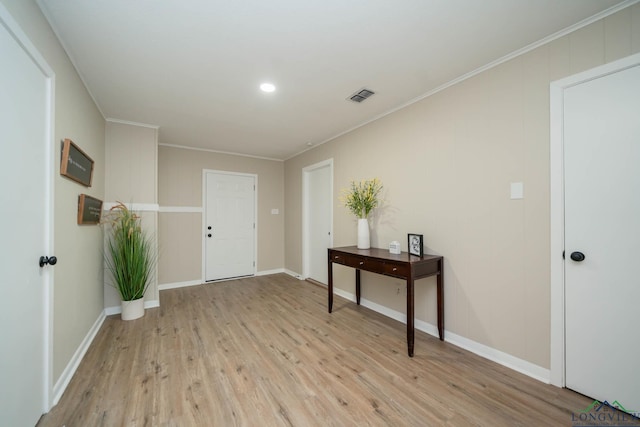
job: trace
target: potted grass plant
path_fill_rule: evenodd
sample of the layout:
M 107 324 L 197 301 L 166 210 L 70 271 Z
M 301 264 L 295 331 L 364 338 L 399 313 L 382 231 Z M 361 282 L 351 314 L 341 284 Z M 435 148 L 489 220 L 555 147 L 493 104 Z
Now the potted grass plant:
M 341 200 L 347 209 L 358 218 L 357 239 L 357 247 L 360 249 L 370 249 L 370 238 L 368 217 L 372 210 L 379 206 L 380 202 L 379 197 L 383 187 L 381 181 L 377 178 L 369 180 L 363 180 L 359 182 L 351 181 L 350 188 L 342 190 Z
M 105 265 L 111 276 L 111 285 L 115 287 L 121 298 L 123 320 L 132 320 L 144 316 L 144 295 L 152 279 L 156 260 L 155 249 L 151 237 L 142 229 L 140 216 L 131 210 L 124 204 L 120 202 L 111 208 L 104 221 L 107 233 L 107 239 L 105 253 Z

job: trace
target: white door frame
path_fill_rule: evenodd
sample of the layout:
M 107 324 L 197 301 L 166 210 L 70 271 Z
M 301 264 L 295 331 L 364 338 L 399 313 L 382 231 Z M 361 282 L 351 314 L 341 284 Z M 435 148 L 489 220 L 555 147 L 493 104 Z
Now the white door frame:
M 640 64 L 640 54 L 636 54 L 551 83 L 550 90 L 550 257 L 550 290 L 551 304 L 550 309 L 551 319 L 550 366 L 550 383 L 560 387 L 565 387 L 565 265 L 563 257 L 565 229 L 564 224 L 564 156 L 563 123 L 564 90 L 573 86 L 593 80 Z
M 44 58 L 32 43 L 2 3 L 0 3 L 0 24 L 4 26 L 40 70 L 45 78 L 47 95 L 47 109 L 45 115 L 45 134 L 42 141 L 49 141 L 44 146 L 46 163 L 45 170 L 45 203 L 44 246 L 47 253 L 42 255 L 54 255 L 54 193 L 55 165 L 56 157 L 54 152 L 55 142 L 54 120 L 55 116 L 55 74 Z M 52 291 L 54 283 L 54 278 L 50 267 L 41 270 L 43 277 L 44 294 L 43 303 L 43 344 L 44 351 L 43 360 L 44 388 L 41 392 L 43 413 L 48 412 L 53 405 L 53 314 L 53 304 Z M 34 265 L 38 261 L 34 259 Z
M 258 175 L 256 174 L 233 172 L 219 170 L 203 169 L 202 176 L 202 224 L 201 228 L 202 234 L 202 267 L 201 271 L 202 279 L 202 283 L 206 283 L 206 226 L 207 214 L 206 210 L 207 202 L 207 187 L 206 178 L 208 173 L 252 177 L 254 180 L 255 187 L 254 196 L 254 220 L 255 224 L 253 240 L 254 244 L 254 258 L 255 264 L 253 270 L 253 274 L 256 275 L 258 266 L 258 250 L 257 252 L 258 242 L 257 238 L 259 225 L 258 220 Z
M 302 171 L 302 265 L 302 276 L 304 280 L 309 277 L 310 264 L 309 255 L 309 248 L 310 240 L 308 227 L 310 222 L 309 218 L 310 206 L 309 181 L 310 174 L 315 170 L 328 166 L 330 171 L 330 182 L 329 184 L 331 192 L 330 205 L 330 212 L 333 212 L 333 158 L 331 158 L 303 168 Z M 330 216 L 330 246 L 333 246 L 333 213 Z

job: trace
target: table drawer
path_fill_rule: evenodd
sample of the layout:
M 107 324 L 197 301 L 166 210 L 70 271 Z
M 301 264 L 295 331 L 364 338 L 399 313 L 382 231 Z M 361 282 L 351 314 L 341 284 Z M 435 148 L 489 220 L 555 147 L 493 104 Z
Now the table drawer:
M 345 257 L 346 259 L 345 265 L 355 268 L 364 270 L 372 272 L 382 273 L 384 270 L 384 263 L 381 261 L 373 260 L 368 258 L 355 255 L 349 255 Z
M 402 278 L 407 278 L 409 274 L 409 266 L 407 265 L 388 263 L 384 263 L 384 270 L 382 273 L 386 275 Z
M 364 265 L 366 260 L 365 258 L 352 255 L 349 255 L 345 256 L 345 265 L 347 265 L 354 268 L 362 268 Z
M 367 271 L 377 273 L 384 274 L 384 262 L 378 260 L 374 260 L 366 258 L 362 258 L 364 259 L 358 261 L 360 267 L 355 268 L 360 268 Z
M 345 265 L 349 265 L 346 262 L 347 255 L 337 253 L 333 252 L 330 252 L 329 255 L 331 259 L 332 262 Z
M 366 258 L 355 255 L 348 254 L 332 253 L 331 256 L 331 260 L 332 262 L 344 265 L 355 268 L 362 268 L 366 262 Z
M 384 264 L 382 261 L 369 259 L 369 258 L 361 256 L 349 254 L 335 253 L 331 253 L 331 260 L 332 262 L 340 264 L 358 269 L 384 274 Z

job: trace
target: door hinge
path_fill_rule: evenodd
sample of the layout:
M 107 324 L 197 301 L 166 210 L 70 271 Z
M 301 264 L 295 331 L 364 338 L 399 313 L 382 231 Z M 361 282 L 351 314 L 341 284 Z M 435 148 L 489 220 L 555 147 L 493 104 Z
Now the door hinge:
M 562 258 L 565 259 L 565 251 L 563 250 L 562 254 Z
M 253 267 L 255 267 L 255 261 L 253 261 Z
M 255 231 L 256 227 L 256 225 L 254 222 L 253 224 L 253 228 Z

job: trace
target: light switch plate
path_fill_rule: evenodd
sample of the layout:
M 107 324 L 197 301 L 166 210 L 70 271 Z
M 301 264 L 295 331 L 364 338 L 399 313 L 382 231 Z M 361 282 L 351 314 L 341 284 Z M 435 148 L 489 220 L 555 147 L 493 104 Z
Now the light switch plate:
M 516 183 L 511 183 L 511 199 L 523 199 L 523 191 L 524 193 L 523 187 L 523 183 L 521 182 L 514 182 Z

